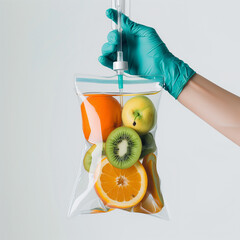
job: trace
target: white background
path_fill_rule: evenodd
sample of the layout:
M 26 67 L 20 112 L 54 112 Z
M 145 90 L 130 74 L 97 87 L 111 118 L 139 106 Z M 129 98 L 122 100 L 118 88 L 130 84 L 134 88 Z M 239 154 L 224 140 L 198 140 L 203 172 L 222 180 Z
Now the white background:
M 159 131 L 160 157 L 158 166 L 162 182 L 162 188 L 171 219 L 166 221 L 143 215 L 128 214 L 116 211 L 101 215 L 84 215 L 70 219 L 66 217 L 69 201 L 80 164 L 81 143 L 79 137 L 81 132 L 79 104 L 73 89 L 73 74 L 78 73 L 110 75 L 111 71 L 102 67 L 97 60 L 110 28 L 110 22 L 105 16 L 105 11 L 110 5 L 110 0 L 0 0 L 0 99 L 1 108 L 0 140 L 0 240 L 29 240 L 124 239 L 205 240 L 240 239 L 240 173 L 240 154 L 239 147 L 217 132 L 185 108 L 166 93 L 163 96 L 159 112 L 160 122 Z M 239 0 L 170 0 L 166 1 L 152 0 L 132 0 L 132 17 L 135 21 L 155 27 L 171 51 L 186 62 L 199 73 L 217 84 L 238 95 L 240 94 L 239 57 L 240 53 Z

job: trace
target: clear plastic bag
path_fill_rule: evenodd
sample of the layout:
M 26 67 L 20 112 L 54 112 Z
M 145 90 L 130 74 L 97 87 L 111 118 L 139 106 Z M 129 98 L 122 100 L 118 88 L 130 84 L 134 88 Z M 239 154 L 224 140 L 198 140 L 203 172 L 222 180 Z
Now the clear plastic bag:
M 123 91 L 119 93 L 117 76 L 109 77 L 77 76 L 75 80 L 76 91 L 80 101 L 81 114 L 83 135 L 79 142 L 84 145 L 84 150 L 80 159 L 80 169 L 74 189 L 69 209 L 68 216 L 72 216 L 89 213 L 103 213 L 118 209 L 124 210 L 130 212 L 143 213 L 167 219 L 167 214 L 165 205 L 160 187 L 160 179 L 157 172 L 157 168 L 158 152 L 156 144 L 155 135 L 157 128 L 157 113 L 162 91 L 159 82 L 163 81 L 162 77 L 153 77 L 146 79 L 146 77 L 132 76 L 125 74 L 123 82 L 124 86 Z

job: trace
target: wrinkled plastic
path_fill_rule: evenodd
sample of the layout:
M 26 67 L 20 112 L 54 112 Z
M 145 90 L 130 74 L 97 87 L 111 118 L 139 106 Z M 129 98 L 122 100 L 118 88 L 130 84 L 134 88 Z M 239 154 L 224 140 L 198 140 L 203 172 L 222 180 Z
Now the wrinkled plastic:
M 77 76 L 75 80 L 76 92 L 80 101 L 81 117 L 81 121 L 83 132 L 79 140 L 80 146 L 83 149 L 82 154 L 79 158 L 80 162 L 80 168 L 72 196 L 69 208 L 68 216 L 75 216 L 81 214 L 103 213 L 118 209 L 129 212 L 141 213 L 168 219 L 164 199 L 162 195 L 161 188 L 160 179 L 157 171 L 160 152 L 157 150 L 158 145 L 155 136 L 157 129 L 157 123 L 156 118 L 152 128 L 147 133 L 139 134 L 135 129 L 141 140 L 141 154 L 138 161 L 131 167 L 124 169 L 115 168 L 108 160 L 106 150 L 106 141 L 112 132 L 123 125 L 123 118 L 124 106 L 129 100 L 134 98 L 133 105 L 138 104 L 139 98 L 152 102 L 156 113 L 156 117 L 159 118 L 158 109 L 162 91 L 162 87 L 158 84 L 163 81 L 162 77 L 152 77 L 148 79 L 140 77 L 125 75 L 123 83 L 124 87 L 123 92 L 119 93 L 117 76 L 109 77 Z M 117 184 L 117 188 L 108 192 L 101 192 L 98 184 L 105 190 L 104 186 L 114 186 L 110 184 Z M 107 165 L 109 170 L 103 172 L 102 163 Z M 142 125 L 142 130 L 151 121 L 150 117 L 147 122 Z M 129 175 L 131 168 L 135 171 L 132 177 Z M 117 204 L 110 203 L 112 198 L 116 200 Z M 112 169 L 118 173 L 113 177 Z M 105 178 L 110 174 L 112 178 Z M 131 190 L 135 194 L 130 195 Z M 119 181 L 120 177 L 123 181 Z M 89 158 L 91 160 L 89 165 Z

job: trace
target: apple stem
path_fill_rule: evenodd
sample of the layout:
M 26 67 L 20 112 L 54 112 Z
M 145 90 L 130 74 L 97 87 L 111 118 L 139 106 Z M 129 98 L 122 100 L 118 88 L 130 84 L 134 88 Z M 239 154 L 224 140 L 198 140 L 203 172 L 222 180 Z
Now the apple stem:
M 136 126 L 136 121 L 135 121 L 138 116 L 139 118 L 140 114 L 138 113 L 136 114 L 134 115 L 136 115 L 134 119 L 133 126 Z

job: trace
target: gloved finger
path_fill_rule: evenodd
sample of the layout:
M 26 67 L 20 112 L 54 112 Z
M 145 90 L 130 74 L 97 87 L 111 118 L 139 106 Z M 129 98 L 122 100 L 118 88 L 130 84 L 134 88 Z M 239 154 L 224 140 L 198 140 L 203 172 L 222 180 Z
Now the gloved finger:
M 106 57 L 104 56 L 100 56 L 98 59 L 98 60 L 102 65 L 111 69 L 113 68 L 113 61 L 112 61 Z
M 128 32 L 137 36 L 142 37 L 146 37 L 150 36 L 154 33 L 156 33 L 155 29 L 154 29 L 150 27 L 144 26 L 146 25 L 139 24 L 130 20 L 127 16 L 123 15 L 122 16 L 122 27 L 123 31 Z
M 106 57 L 112 61 L 115 62 L 113 61 L 117 61 L 117 52 L 114 52 L 112 53 L 107 56 Z
M 128 32 L 137 36 L 143 37 L 145 36 L 149 36 L 156 31 L 153 28 L 142 25 L 137 23 L 130 20 L 126 15 L 122 14 L 121 22 L 123 31 Z M 116 10 L 109 8 L 106 12 L 106 16 L 117 24 L 117 20 L 118 14 Z
M 109 42 L 110 43 L 115 45 L 119 45 L 118 44 L 120 40 L 120 38 L 117 30 L 114 30 L 110 32 L 109 33 L 107 37 L 107 38 Z
M 110 8 L 106 10 L 106 16 L 110 19 L 115 22 L 116 25 L 117 23 L 117 18 L 118 14 L 116 10 L 111 8 Z
M 117 45 L 109 43 L 108 41 L 107 43 L 105 43 L 102 47 L 102 54 L 103 56 L 107 56 L 113 53 L 117 52 Z

